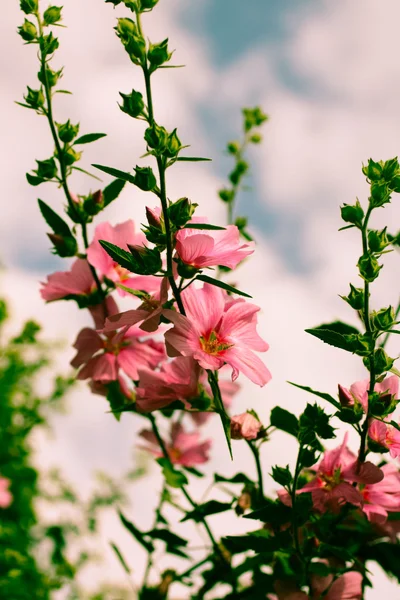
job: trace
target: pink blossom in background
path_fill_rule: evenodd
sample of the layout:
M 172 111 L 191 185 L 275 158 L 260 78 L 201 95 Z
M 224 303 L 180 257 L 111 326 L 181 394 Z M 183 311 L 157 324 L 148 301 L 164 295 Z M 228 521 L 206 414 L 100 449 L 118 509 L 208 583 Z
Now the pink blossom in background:
M 361 491 L 364 501 L 363 511 L 365 512 L 369 520 L 383 524 L 386 520 L 389 512 L 400 512 L 400 474 L 398 469 L 392 464 L 387 464 L 380 468 L 384 474 L 384 479 L 378 483 L 372 484 L 367 484 Z
M 245 258 L 254 252 L 254 242 L 245 243 L 241 243 L 239 229 L 234 225 L 230 225 L 224 230 L 215 230 L 215 231 L 192 229 L 182 229 L 177 232 L 176 237 L 176 251 L 180 259 L 185 263 L 199 269 L 202 268 L 222 265 L 223 266 L 233 269 Z
M 129 252 L 128 245 L 141 245 L 145 243 L 146 239 L 143 233 L 135 233 L 135 225 L 131 219 L 120 224 L 113 226 L 107 222 L 101 223 L 96 227 L 94 237 L 88 249 L 87 254 L 89 263 L 98 270 L 102 277 L 106 277 L 110 280 L 117 284 L 120 283 L 129 288 L 151 292 L 156 291 L 159 286 L 159 278 L 151 276 L 136 276 L 115 262 L 101 246 L 98 240 L 104 240 L 114 244 Z M 128 293 L 119 288 L 118 293 L 122 296 Z
M 352 571 L 340 576 L 332 585 L 333 575 L 325 577 L 312 576 L 311 585 L 311 596 L 297 589 L 295 584 L 281 581 L 276 581 L 276 596 L 272 595 L 268 596 L 270 600 L 317 600 L 324 598 L 324 600 L 362 600 L 363 595 L 362 586 L 363 577 L 360 572 Z M 325 591 L 329 588 L 328 592 Z
M 147 332 L 152 332 L 156 331 L 159 325 L 160 319 L 163 309 L 163 305 L 168 299 L 168 290 L 169 284 L 167 278 L 162 278 L 161 283 L 157 292 L 144 298 L 138 308 L 116 314 L 112 314 L 105 320 L 104 332 L 109 332 L 114 331 L 122 327 L 131 326 L 141 322 L 140 328 Z
M 174 324 L 173 328 L 166 332 L 165 337 L 169 354 L 174 356 L 178 355 L 191 356 L 205 369 L 220 369 L 224 364 L 228 364 L 232 369 L 232 380 L 235 381 L 241 371 L 253 382 L 261 386 L 265 385 L 271 378 L 271 374 L 261 360 L 253 351 L 265 352 L 269 347 L 267 343 L 263 341 L 256 331 L 258 307 L 242 300 L 232 300 L 223 290 L 209 284 L 204 284 L 203 288 L 198 289 L 192 285 L 181 294 L 186 313 L 186 317 L 172 310 L 164 310 L 164 315 Z
M 372 419 L 369 426 L 368 433 L 369 438 L 376 443 L 389 450 L 391 456 L 396 459 L 400 454 L 400 431 L 391 425 L 383 422 L 376 419 Z
M 105 383 L 116 380 L 120 370 L 131 379 L 138 380 L 138 368 L 155 368 L 165 357 L 164 345 L 151 339 L 142 341 L 143 332 L 138 327 L 133 327 L 111 336 L 103 337 L 93 329 L 85 328 L 79 333 L 74 346 L 78 352 L 70 364 L 76 368 L 82 367 L 77 375 L 78 379 L 90 379 Z
M 164 362 L 159 372 L 147 369 L 139 370 L 139 384 L 136 390 L 137 396 L 136 403 L 140 411 L 147 412 L 168 406 L 172 401 L 179 400 L 185 403 L 192 398 L 198 397 L 198 391 L 200 368 L 196 362 L 191 357 L 178 357 L 170 362 Z
M 326 451 L 322 460 L 314 469 L 316 473 L 315 478 L 300 489 L 299 493 L 311 492 L 314 508 L 322 513 L 329 509 L 335 513 L 345 502 L 362 507 L 364 501 L 360 491 L 351 483 L 373 484 L 382 480 L 384 476 L 383 471 L 371 462 L 358 463 L 357 458 L 347 447 L 347 433 L 342 444 L 336 449 Z
M 170 459 L 173 464 L 178 464 L 189 467 L 205 463 L 209 460 L 209 451 L 211 447 L 211 439 L 200 443 L 200 434 L 197 432 L 186 432 L 181 424 L 174 423 L 171 428 L 170 441 L 166 443 L 166 448 Z M 139 447 L 150 452 L 158 458 L 163 456 L 156 437 L 152 431 L 148 430 L 143 430 L 139 435 L 149 444 Z
M 344 386 L 339 385 L 339 398 L 343 406 L 353 406 L 355 402 L 359 402 L 366 413 L 368 410 L 368 391 L 370 383 L 368 378 L 365 380 L 359 381 L 352 384 L 349 389 L 342 387 Z M 397 398 L 399 389 L 399 378 L 395 375 L 386 377 L 382 382 L 375 384 L 374 391 L 383 397 L 388 396 L 392 397 L 393 399 Z
M 9 492 L 9 487 L 11 483 L 9 479 L 0 476 L 0 508 L 4 509 L 9 507 L 12 503 L 13 497 L 10 491 Z
M 262 427 L 260 421 L 251 414 L 246 412 L 235 416 L 232 416 L 231 421 L 231 438 L 237 440 L 242 439 L 251 440 L 256 439 Z
M 76 259 L 72 265 L 70 271 L 61 272 L 56 272 L 47 276 L 47 282 L 41 282 L 42 287 L 40 291 L 42 298 L 47 302 L 58 300 L 73 295 L 88 295 L 95 291 L 96 287 L 93 276 L 87 261 L 83 259 Z

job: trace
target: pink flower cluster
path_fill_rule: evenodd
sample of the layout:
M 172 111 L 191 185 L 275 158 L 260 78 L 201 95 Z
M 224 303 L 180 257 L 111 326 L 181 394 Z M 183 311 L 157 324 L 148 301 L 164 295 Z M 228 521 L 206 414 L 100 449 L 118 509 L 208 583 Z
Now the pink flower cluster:
M 277 581 L 276 587 L 277 596 L 269 595 L 269 600 L 316 600 L 323 597 L 326 600 L 362 600 L 363 594 L 361 573 L 354 571 L 349 571 L 334 581 L 332 575 L 324 577 L 313 575 L 311 579 L 311 596 L 299 590 L 295 585 L 290 583 Z

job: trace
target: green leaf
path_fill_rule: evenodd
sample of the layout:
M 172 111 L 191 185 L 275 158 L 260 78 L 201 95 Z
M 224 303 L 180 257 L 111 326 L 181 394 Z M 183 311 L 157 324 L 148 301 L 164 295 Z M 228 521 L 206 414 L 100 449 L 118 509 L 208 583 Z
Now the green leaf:
M 57 93 L 64 94 L 72 95 L 74 94 L 70 91 L 61 89 L 62 90 L 57 90 L 53 93 Z
M 26 173 L 26 178 L 29 184 L 33 186 L 37 186 L 41 184 L 45 181 L 43 178 L 35 176 L 29 173 Z
M 133 264 L 132 257 L 131 253 L 118 247 L 110 242 L 103 240 L 99 240 L 100 244 L 113 260 L 123 267 L 131 271 Z
M 108 206 L 111 202 L 115 200 L 120 194 L 125 185 L 126 181 L 121 179 L 116 179 L 113 181 L 103 189 L 104 207 Z
M 299 423 L 297 417 L 288 411 L 277 406 L 272 409 L 270 417 L 270 424 L 275 427 L 287 433 L 296 437 L 298 436 Z
M 112 412 L 117 421 L 120 421 L 121 413 L 126 409 L 127 405 L 127 399 L 121 391 L 120 385 L 118 381 L 113 381 L 108 384 L 107 389 L 107 400 L 109 403 Z
M 272 466 L 272 472 L 271 476 L 274 480 L 276 482 L 284 487 L 288 487 L 292 480 L 292 476 L 288 465 L 284 468 L 279 466 Z
M 116 544 L 110 541 L 110 545 L 117 557 L 125 572 L 129 575 L 131 574 L 131 570 L 130 568 L 127 564 L 122 554 Z
M 124 284 L 116 283 L 116 287 L 117 287 L 130 294 L 143 300 L 149 298 L 150 296 L 148 293 L 140 290 L 136 290 L 123 285 Z
M 233 504 L 229 503 L 224 503 L 214 500 L 209 501 L 199 505 L 193 510 L 187 513 L 185 517 L 180 521 L 183 522 L 190 520 L 194 520 L 196 523 L 200 522 L 207 516 L 224 512 L 231 510 Z
M 213 160 L 209 158 L 197 157 L 189 157 L 181 156 L 177 158 L 176 157 L 176 161 L 183 162 L 196 162 L 207 161 L 211 161 Z
M 300 417 L 299 422 L 300 427 L 299 434 L 299 439 L 305 441 L 306 443 L 309 436 L 316 435 L 324 439 L 331 439 L 335 437 L 334 429 L 330 424 L 330 415 L 326 414 L 322 408 L 316 404 L 313 405 L 307 404 L 306 408 Z
M 311 388 L 307 386 L 304 386 L 288 381 L 289 384 L 294 386 L 305 391 L 315 395 L 327 401 L 340 410 L 341 408 L 340 402 L 336 400 L 330 395 L 329 394 L 316 391 Z
M 88 134 L 81 136 L 77 139 L 74 141 L 74 145 L 91 143 L 100 139 L 108 135 L 104 133 L 91 133 L 93 134 Z
M 265 553 L 274 552 L 289 546 L 291 542 L 289 532 L 280 533 L 273 536 L 267 530 L 261 529 L 248 535 L 234 536 L 228 536 L 221 539 L 223 544 L 231 553 L 239 553 L 252 550 L 258 553 Z
M 160 529 L 154 529 L 150 531 L 145 534 L 149 537 L 153 539 L 157 539 L 165 542 L 168 546 L 183 547 L 187 546 L 188 542 L 187 540 L 175 534 L 168 529 L 162 528 Z
M 331 574 L 331 570 L 329 566 L 326 564 L 322 562 L 316 561 L 318 562 L 311 562 L 309 565 L 309 571 L 318 576 L 319 577 L 327 577 Z
M 189 222 L 183 227 L 189 229 L 210 230 L 226 230 L 226 228 L 209 224 L 195 223 L 191 223 Z
M 96 164 L 92 164 L 93 167 L 98 169 L 116 178 L 121 180 L 131 182 L 129 183 L 135 184 L 135 179 L 133 175 L 129 173 L 124 172 L 114 168 Z
M 336 320 L 335 322 L 324 324 L 314 328 L 304 330 L 308 333 L 316 337 L 326 343 L 333 346 L 354 353 L 354 340 L 352 339 L 354 335 L 359 335 L 360 333 L 358 329 L 352 326 Z
M 72 236 L 70 229 L 66 222 L 45 203 L 39 199 L 38 202 L 40 211 L 42 215 L 46 222 L 56 235 L 57 234 L 68 237 Z
M 180 488 L 188 483 L 188 481 L 184 473 L 180 471 L 175 470 L 171 465 L 169 461 L 165 458 L 160 458 L 156 460 L 162 468 L 163 474 L 168 485 L 175 488 Z
M 194 467 L 183 467 L 188 473 L 199 478 L 202 478 L 206 475 Z M 182 406 L 183 410 L 185 408 L 183 404 Z
M 265 523 L 271 523 L 274 528 L 278 529 L 287 523 L 291 522 L 292 518 L 292 509 L 279 501 L 270 501 L 265 506 L 244 516 L 243 518 L 261 521 Z
M 218 474 L 214 474 L 214 479 L 215 483 L 220 483 L 225 482 L 223 483 L 240 484 L 255 484 L 252 480 L 248 478 L 248 476 L 242 473 L 238 473 L 231 477 L 226 477 Z
M 196 279 L 223 289 L 229 292 L 249 298 L 253 297 L 249 295 L 248 294 L 241 291 L 232 286 L 229 285 L 224 282 L 210 277 L 205 275 L 198 275 Z
M 85 174 L 91 177 L 96 180 L 101 182 L 102 181 L 101 178 L 100 178 L 86 170 L 82 168 L 75 166 L 74 167 L 73 165 L 72 170 L 75 170 Z
M 154 548 L 153 544 L 145 539 L 146 534 L 141 531 L 131 522 L 127 520 L 120 510 L 119 515 L 121 521 L 124 526 L 132 535 L 139 543 L 141 545 L 149 552 L 153 552 Z

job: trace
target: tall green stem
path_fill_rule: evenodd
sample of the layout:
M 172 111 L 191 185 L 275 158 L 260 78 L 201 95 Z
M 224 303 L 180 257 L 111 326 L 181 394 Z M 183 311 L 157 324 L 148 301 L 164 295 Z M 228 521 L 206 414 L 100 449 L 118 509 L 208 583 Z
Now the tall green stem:
M 255 444 L 255 442 L 251 441 L 246 441 L 254 457 L 256 466 L 258 481 L 258 492 L 259 500 L 261 503 L 264 499 L 263 477 L 260 457 L 259 448 Z

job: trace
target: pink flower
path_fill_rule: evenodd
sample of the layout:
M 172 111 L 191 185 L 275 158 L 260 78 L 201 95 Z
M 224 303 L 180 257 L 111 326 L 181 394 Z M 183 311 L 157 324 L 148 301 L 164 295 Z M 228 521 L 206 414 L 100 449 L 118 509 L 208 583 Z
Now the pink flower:
M 271 374 L 253 350 L 264 352 L 268 349 L 268 344 L 262 340 L 256 331 L 257 318 L 256 314 L 260 309 L 255 305 L 239 300 L 232 300 L 221 289 L 206 283 L 200 290 L 192 285 L 181 294 L 186 313 L 186 317 L 172 310 L 165 310 L 164 314 L 175 326 L 164 334 L 170 355 L 192 356 L 204 369 L 220 369 L 224 364 L 228 364 L 232 369 L 232 381 L 236 380 L 240 371 L 256 384 L 263 386 L 271 379 Z
M 73 264 L 70 271 L 62 272 L 56 272 L 47 276 L 47 282 L 41 284 L 42 288 L 40 292 L 42 297 L 46 302 L 50 302 L 72 296 L 88 295 L 95 290 L 95 282 L 89 266 L 86 260 L 82 259 L 76 259 Z
M 152 295 L 147 294 L 138 308 L 109 316 L 105 323 L 104 332 L 109 332 L 114 331 L 122 327 L 131 326 L 141 322 L 140 328 L 147 332 L 152 332 L 156 331 L 159 325 L 161 315 L 163 311 L 163 305 L 168 301 L 168 279 L 164 277 L 161 281 L 161 286 L 158 291 Z
M 368 392 L 370 383 L 368 379 L 352 383 L 349 390 L 340 385 L 339 386 L 339 396 L 342 406 L 353 406 L 355 402 L 359 402 L 366 413 L 368 410 Z M 399 385 L 399 378 L 395 375 L 386 377 L 382 382 L 375 384 L 374 391 L 381 396 L 382 401 L 384 401 L 388 398 L 390 402 L 398 397 Z
M 391 456 L 396 459 L 400 454 L 400 431 L 391 425 L 383 422 L 376 419 L 372 419 L 369 426 L 368 433 L 369 438 L 374 442 L 389 450 Z
M 254 417 L 251 413 L 246 412 L 239 415 L 233 416 L 231 419 L 231 435 L 232 439 L 242 439 L 251 440 L 256 439 L 262 427 L 262 425 L 258 419 Z
M 384 479 L 376 484 L 368 484 L 361 491 L 364 501 L 363 511 L 366 513 L 369 520 L 383 524 L 386 520 L 389 512 L 396 512 L 400 511 L 400 474 L 397 468 L 392 464 L 386 464 L 381 469 L 384 474 Z
M 363 595 L 362 586 L 363 577 L 360 572 L 352 571 L 344 574 L 332 583 L 333 575 L 325 577 L 313 576 L 311 583 L 312 590 L 310 596 L 305 593 L 298 590 L 294 584 L 283 581 L 277 581 L 275 586 L 276 588 L 277 596 L 271 596 L 271 600 L 317 600 L 323 597 L 326 600 L 362 600 Z M 326 592 L 327 588 L 330 591 Z
M 12 502 L 13 498 L 12 494 L 9 490 L 10 483 L 11 483 L 9 479 L 0 476 L 0 508 L 8 508 Z
M 139 370 L 139 384 L 137 390 L 137 398 L 136 402 L 140 411 L 147 412 L 166 407 L 172 402 L 178 400 L 186 403 L 186 401 L 197 396 L 199 391 L 198 388 L 200 369 L 198 365 L 192 358 L 179 357 L 170 362 L 164 362 L 159 372 L 154 371 L 147 369 Z
M 211 446 L 211 441 L 207 440 L 200 443 L 200 434 L 196 432 L 187 433 L 180 424 L 174 423 L 171 428 L 171 437 L 169 442 L 165 444 L 170 459 L 173 464 L 179 464 L 187 467 L 191 467 L 197 465 L 207 462 L 209 458 L 208 453 Z M 158 442 L 154 433 L 148 430 L 145 430 L 140 433 L 141 437 L 149 443 L 149 445 L 140 447 L 150 452 L 158 458 L 163 456 L 162 452 L 159 446 Z
M 316 468 L 316 475 L 314 479 L 299 490 L 299 493 L 311 492 L 314 508 L 322 513 L 329 509 L 335 513 L 343 504 L 348 503 L 362 507 L 364 500 L 358 489 L 350 484 L 357 482 L 364 484 L 373 484 L 382 480 L 384 476 L 383 472 L 377 466 L 370 462 L 358 463 L 356 456 L 347 448 L 347 433 L 341 446 L 333 450 L 326 451 L 322 460 Z
M 135 225 L 131 219 L 120 224 L 113 226 L 106 222 L 100 224 L 96 227 L 93 240 L 88 249 L 87 254 L 89 263 L 97 269 L 101 275 L 116 283 L 120 283 L 129 288 L 151 292 L 158 288 L 159 282 L 157 277 L 147 276 L 136 276 L 115 262 L 101 246 L 98 240 L 105 240 L 118 246 L 123 249 L 128 251 L 128 245 L 142 245 L 146 239 L 143 233 L 135 234 Z M 118 291 L 120 295 L 125 295 L 128 293 L 119 288 Z
M 222 265 L 232 269 L 236 267 L 242 260 L 254 252 L 254 242 L 241 244 L 239 230 L 235 225 L 230 225 L 225 230 L 203 231 L 195 229 L 182 229 L 177 232 L 176 237 L 176 250 L 179 257 L 183 262 L 199 269 L 202 268 Z
M 74 345 L 78 352 L 70 364 L 75 368 L 82 367 L 77 375 L 78 379 L 91 379 L 98 382 L 107 383 L 118 379 L 119 369 L 131 379 L 135 380 L 139 379 L 138 369 L 146 367 L 155 368 L 165 356 L 164 344 L 151 340 L 142 341 L 138 338 L 144 334 L 140 329 L 134 327 L 111 336 L 102 336 L 93 329 L 85 328 L 80 332 Z

